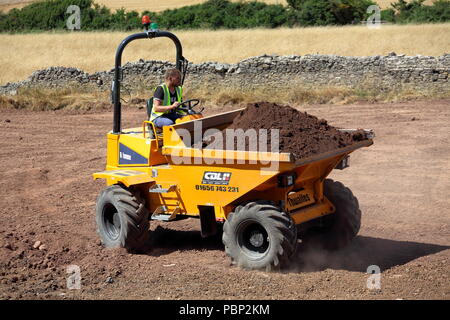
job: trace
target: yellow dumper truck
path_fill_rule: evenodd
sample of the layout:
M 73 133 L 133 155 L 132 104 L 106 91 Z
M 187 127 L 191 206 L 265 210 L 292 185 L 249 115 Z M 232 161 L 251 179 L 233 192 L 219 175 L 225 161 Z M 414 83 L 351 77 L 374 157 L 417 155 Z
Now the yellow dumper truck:
M 98 197 L 96 207 L 96 221 L 101 240 L 106 247 L 124 247 L 131 251 L 138 250 L 148 241 L 150 220 L 171 221 L 188 217 L 199 218 L 202 236 L 206 237 L 221 232 L 226 252 L 237 266 L 248 269 L 274 270 L 287 265 L 296 248 L 298 226 L 320 226 L 324 236 L 324 245 L 330 248 L 338 248 L 345 245 L 355 237 L 359 230 L 361 214 L 357 200 L 348 188 L 339 183 L 326 178 L 333 169 L 346 167 L 349 154 L 355 150 L 372 144 L 373 132 L 366 130 L 366 139 L 333 151 L 295 160 L 290 153 L 204 149 L 198 147 L 208 130 L 215 129 L 222 130 L 228 126 L 242 109 L 205 117 L 194 111 L 189 102 L 181 103 L 189 114 L 177 124 L 163 127 L 161 132 L 149 121 L 143 121 L 141 126 L 129 129 L 121 129 L 120 85 L 121 81 L 121 57 L 124 46 L 137 39 L 151 39 L 159 37 L 169 37 L 177 48 L 176 67 L 185 74 L 187 63 L 182 54 L 182 47 L 177 37 L 169 32 L 154 29 L 132 35 L 123 40 L 117 51 L 114 80 L 112 86 L 112 98 L 114 106 L 113 130 L 107 134 L 107 161 L 105 170 L 93 174 L 95 179 L 105 179 L 107 186 Z

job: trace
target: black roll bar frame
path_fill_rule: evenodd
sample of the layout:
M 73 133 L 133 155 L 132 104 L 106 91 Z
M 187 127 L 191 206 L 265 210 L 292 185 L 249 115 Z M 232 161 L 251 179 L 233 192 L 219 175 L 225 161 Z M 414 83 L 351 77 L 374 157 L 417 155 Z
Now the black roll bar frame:
M 151 39 L 161 37 L 168 37 L 174 42 L 176 49 L 176 68 L 182 72 L 183 76 L 182 83 L 184 82 L 184 76 L 187 66 L 187 61 L 183 56 L 181 43 L 177 37 L 171 32 L 159 30 L 148 30 L 148 31 L 130 35 L 121 42 L 116 52 L 114 77 L 111 90 L 114 116 L 113 114 L 113 134 L 121 134 L 121 113 L 120 90 L 120 86 L 123 76 L 121 65 L 122 55 L 123 51 L 128 44 L 133 41 L 139 39 Z

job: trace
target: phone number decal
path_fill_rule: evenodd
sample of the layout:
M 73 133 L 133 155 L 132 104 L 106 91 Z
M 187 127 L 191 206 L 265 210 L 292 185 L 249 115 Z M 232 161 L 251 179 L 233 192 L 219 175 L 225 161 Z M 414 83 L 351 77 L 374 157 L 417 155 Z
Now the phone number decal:
M 195 185 L 195 189 L 200 191 L 204 191 L 223 192 L 239 192 L 239 187 L 226 186 L 212 185 Z

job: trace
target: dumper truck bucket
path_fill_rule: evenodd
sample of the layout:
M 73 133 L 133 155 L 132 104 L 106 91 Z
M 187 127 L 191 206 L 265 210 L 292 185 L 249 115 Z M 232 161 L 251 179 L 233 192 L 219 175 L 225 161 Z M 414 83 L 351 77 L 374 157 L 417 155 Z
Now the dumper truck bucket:
M 285 211 L 290 213 L 297 224 L 316 217 L 318 212 L 322 215 L 332 213 L 334 209 L 333 205 L 323 196 L 323 181 L 336 166 L 340 162 L 355 150 L 372 144 L 373 132 L 366 130 L 366 140 L 360 141 L 346 147 L 296 160 L 290 153 L 249 151 L 205 149 L 197 147 L 207 133 L 209 129 L 216 128 L 222 129 L 228 126 L 242 109 L 232 111 L 163 128 L 163 139 L 162 154 L 167 158 L 169 165 L 180 169 L 179 185 L 185 190 L 189 190 L 190 196 L 201 200 L 196 204 L 214 206 L 216 210 L 216 217 L 225 218 L 235 206 L 246 201 L 258 199 L 266 199 L 271 200 L 280 205 Z M 187 212 L 199 209 L 186 207 L 183 211 Z M 182 172 L 190 173 L 186 177 L 182 177 Z

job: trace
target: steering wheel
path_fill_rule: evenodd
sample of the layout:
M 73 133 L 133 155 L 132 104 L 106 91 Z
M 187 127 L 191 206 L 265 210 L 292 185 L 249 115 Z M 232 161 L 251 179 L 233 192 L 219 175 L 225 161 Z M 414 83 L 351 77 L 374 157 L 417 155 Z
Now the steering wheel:
M 198 99 L 191 99 L 181 102 L 177 108 L 177 109 L 188 112 L 189 113 L 190 111 L 194 111 L 193 108 L 197 106 L 200 102 L 200 100 Z M 202 108 L 202 110 L 200 112 L 204 110 Z M 184 108 L 182 107 L 185 106 Z

